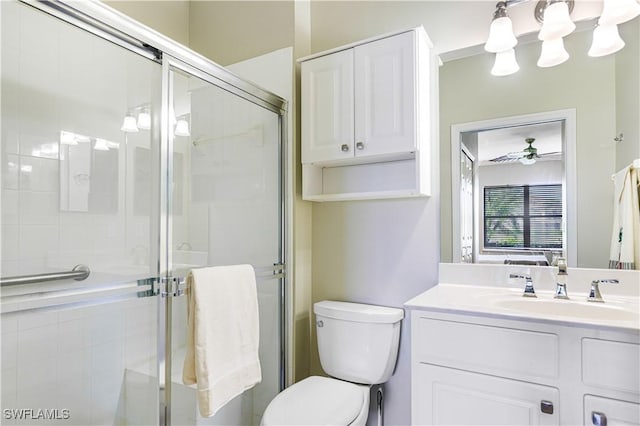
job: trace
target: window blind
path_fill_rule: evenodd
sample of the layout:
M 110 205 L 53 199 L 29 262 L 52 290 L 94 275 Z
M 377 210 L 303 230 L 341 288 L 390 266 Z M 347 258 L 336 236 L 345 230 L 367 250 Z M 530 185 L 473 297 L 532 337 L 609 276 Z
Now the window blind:
M 557 184 L 545 185 L 497 186 L 484 187 L 484 248 L 562 248 L 562 184 Z

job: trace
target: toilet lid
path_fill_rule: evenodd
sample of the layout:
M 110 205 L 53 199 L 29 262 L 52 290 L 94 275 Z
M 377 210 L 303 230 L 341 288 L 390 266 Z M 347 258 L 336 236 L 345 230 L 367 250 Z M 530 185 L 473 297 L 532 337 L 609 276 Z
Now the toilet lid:
M 262 421 L 262 425 L 348 425 L 358 416 L 362 409 L 364 401 L 364 392 L 369 392 L 368 387 L 325 377 L 312 376 L 297 383 L 286 389 L 274 398 L 265 411 Z

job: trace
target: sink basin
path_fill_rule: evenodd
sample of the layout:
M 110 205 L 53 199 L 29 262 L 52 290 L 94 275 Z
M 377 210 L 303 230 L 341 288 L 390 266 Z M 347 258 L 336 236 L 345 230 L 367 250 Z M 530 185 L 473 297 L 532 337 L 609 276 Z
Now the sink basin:
M 640 317 L 638 313 L 630 309 L 612 304 L 587 302 L 568 300 L 542 300 L 535 298 L 521 298 L 496 300 L 493 304 L 497 307 L 523 313 L 575 318 L 596 319 L 611 321 L 640 321 Z

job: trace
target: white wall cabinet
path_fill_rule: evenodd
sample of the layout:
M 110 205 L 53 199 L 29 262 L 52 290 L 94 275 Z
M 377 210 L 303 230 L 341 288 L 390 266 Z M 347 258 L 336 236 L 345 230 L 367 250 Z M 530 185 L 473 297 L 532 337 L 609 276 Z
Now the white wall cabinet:
M 430 167 L 432 144 L 437 144 L 437 60 L 431 50 L 431 43 L 422 27 L 365 41 L 301 59 L 301 76 L 302 98 L 301 111 L 303 182 L 303 198 L 314 201 L 421 196 L 430 195 Z
M 413 310 L 411 315 L 412 349 L 412 424 L 421 425 L 569 425 L 640 425 L 640 337 L 637 331 L 609 328 L 591 328 L 581 325 L 517 320 L 421 310 Z

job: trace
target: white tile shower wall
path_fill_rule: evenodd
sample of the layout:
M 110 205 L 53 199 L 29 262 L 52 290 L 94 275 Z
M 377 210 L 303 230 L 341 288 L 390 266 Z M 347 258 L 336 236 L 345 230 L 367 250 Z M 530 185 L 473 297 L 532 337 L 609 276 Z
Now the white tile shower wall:
M 122 392 L 126 370 L 134 366 L 138 368 L 141 363 L 147 366 L 145 373 L 148 377 L 156 377 L 155 365 L 157 322 L 156 317 L 157 301 L 154 297 L 102 306 L 46 313 L 3 314 L 2 322 L 2 408 L 49 408 L 70 409 L 71 419 L 60 423 L 81 425 L 94 424 L 113 424 L 116 416 L 127 416 L 122 401 L 125 396 Z M 151 389 L 140 390 L 141 394 L 125 395 L 134 398 L 152 398 L 158 393 L 156 388 L 151 396 Z M 155 413 L 157 404 L 148 404 L 141 408 L 151 419 Z
M 150 101 L 152 90 L 158 91 L 160 67 L 78 29 L 18 3 L 2 1 L 2 141 L 2 223 L 4 252 L 10 254 L 2 257 L 2 276 L 17 275 L 73 268 L 78 263 L 86 263 L 97 273 L 111 273 L 120 266 L 129 267 L 136 247 L 149 253 L 152 240 L 148 217 L 131 209 L 135 195 L 135 166 L 128 146 L 150 146 L 149 132 L 140 132 L 137 136 L 127 135 L 120 131 L 122 117 L 127 108 Z M 92 172 L 93 188 L 113 188 L 103 194 L 117 194 L 112 198 L 99 199 L 89 190 L 89 204 L 100 208 L 82 212 L 66 211 L 59 201 L 65 188 L 59 188 L 60 164 L 66 152 L 58 150 L 60 130 L 106 139 L 120 145 L 113 156 L 117 164 L 103 163 L 103 170 L 116 170 L 111 174 Z M 143 256 L 148 267 L 130 271 L 124 268 L 116 274 L 125 275 L 130 272 L 150 272 L 149 256 Z M 92 163 L 109 161 L 105 156 L 92 153 Z

